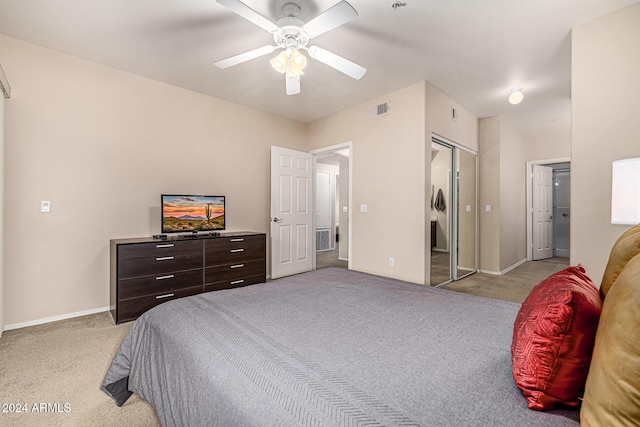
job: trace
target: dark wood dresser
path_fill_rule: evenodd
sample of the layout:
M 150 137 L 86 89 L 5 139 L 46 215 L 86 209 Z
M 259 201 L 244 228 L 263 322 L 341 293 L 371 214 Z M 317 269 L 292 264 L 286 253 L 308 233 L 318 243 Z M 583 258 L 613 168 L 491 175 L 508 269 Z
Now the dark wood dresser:
M 110 308 L 115 322 L 120 323 L 133 320 L 149 309 L 165 301 L 209 291 L 225 289 L 266 282 L 266 237 L 265 233 L 241 232 L 232 232 L 213 236 L 209 235 L 189 236 L 171 236 L 164 240 L 149 238 L 115 239 L 110 242 Z

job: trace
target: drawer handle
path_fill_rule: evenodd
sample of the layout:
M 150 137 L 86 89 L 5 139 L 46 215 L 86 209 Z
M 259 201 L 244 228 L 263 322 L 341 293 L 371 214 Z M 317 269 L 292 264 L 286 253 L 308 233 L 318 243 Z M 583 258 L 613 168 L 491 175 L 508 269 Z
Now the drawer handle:
M 174 257 L 173 256 L 170 256 L 166 257 L 158 257 L 157 256 L 156 261 L 173 260 L 174 260 Z
M 242 238 L 234 238 L 236 239 L 232 239 L 229 241 L 234 242 L 241 242 L 245 240 Z
M 231 269 L 240 268 L 244 267 L 244 264 L 237 264 L 239 265 L 234 265 L 230 266 Z
M 158 280 L 171 279 L 175 277 L 174 275 L 164 275 L 166 276 L 162 276 L 156 277 L 156 280 Z
M 230 282 L 231 285 L 239 284 L 244 282 L 244 280 L 238 280 Z
M 166 248 L 173 247 L 176 245 L 172 244 L 160 244 L 155 246 L 157 247 L 155 248 Z
M 172 297 L 174 296 L 174 293 L 169 293 L 171 294 L 167 294 L 154 297 L 157 299 L 160 299 Z
M 230 250 L 231 253 L 235 253 L 242 252 L 245 250 L 243 249 L 234 249 Z

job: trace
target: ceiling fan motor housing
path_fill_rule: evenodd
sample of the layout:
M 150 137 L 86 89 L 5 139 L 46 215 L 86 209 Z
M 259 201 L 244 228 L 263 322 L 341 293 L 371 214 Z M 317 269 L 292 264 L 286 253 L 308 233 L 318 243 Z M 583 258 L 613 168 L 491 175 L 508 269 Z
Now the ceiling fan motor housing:
M 273 35 L 276 44 L 284 49 L 293 48 L 300 49 L 305 47 L 309 42 L 310 37 L 300 28 L 304 25 L 304 21 L 293 16 L 287 16 L 276 21 L 276 25 L 281 28 Z

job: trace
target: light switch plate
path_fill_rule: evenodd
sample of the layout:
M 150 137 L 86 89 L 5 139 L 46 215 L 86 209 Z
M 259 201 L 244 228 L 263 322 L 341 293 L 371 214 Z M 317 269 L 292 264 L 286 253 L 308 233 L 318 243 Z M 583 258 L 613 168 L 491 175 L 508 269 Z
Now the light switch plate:
M 368 205 L 366 204 L 361 204 L 360 207 L 360 212 L 362 213 L 366 213 L 368 210 Z
M 51 212 L 51 201 L 42 200 L 41 202 L 41 206 L 40 211 L 43 213 L 47 213 Z

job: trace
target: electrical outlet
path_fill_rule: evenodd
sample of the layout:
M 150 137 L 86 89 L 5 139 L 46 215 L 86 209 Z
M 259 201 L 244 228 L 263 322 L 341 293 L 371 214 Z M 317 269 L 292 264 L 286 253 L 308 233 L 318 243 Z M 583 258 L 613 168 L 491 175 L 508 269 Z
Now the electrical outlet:
M 485 211 L 487 212 L 491 212 L 491 205 L 487 204 L 485 207 Z
M 390 267 L 394 267 L 395 265 L 395 259 L 393 258 L 389 258 L 389 265 Z
M 366 204 L 361 204 L 360 207 L 360 212 L 363 213 L 367 213 L 368 209 L 368 205 Z
M 40 212 L 44 213 L 48 213 L 51 212 L 51 201 L 42 200 L 41 203 Z

